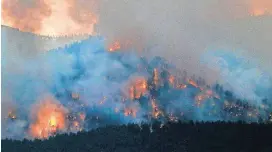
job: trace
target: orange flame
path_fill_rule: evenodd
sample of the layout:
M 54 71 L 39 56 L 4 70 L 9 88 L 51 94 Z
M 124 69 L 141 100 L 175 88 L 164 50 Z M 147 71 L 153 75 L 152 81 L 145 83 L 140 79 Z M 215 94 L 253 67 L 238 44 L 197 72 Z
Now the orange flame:
M 73 123 L 74 127 L 79 127 L 79 122 L 75 121 Z
M 213 95 L 213 91 L 211 90 L 206 90 L 206 94 L 209 96 L 212 96 Z
M 133 80 L 132 81 L 129 88 L 129 95 L 130 99 L 137 99 L 141 97 L 141 95 L 142 95 L 146 94 L 147 90 L 147 83 L 146 79 L 142 77 L 139 77 Z
M 122 49 L 121 48 L 120 42 L 117 41 L 115 42 L 109 46 L 109 51 L 112 52 Z
M 198 86 L 196 82 L 191 79 L 190 80 L 189 78 L 188 83 L 197 88 L 198 88 Z
M 135 118 L 137 113 L 137 109 L 135 108 L 125 108 L 124 111 L 124 115 L 127 116 L 131 115 L 132 116 Z
M 197 95 L 195 98 L 197 106 L 201 106 L 200 105 L 204 100 L 208 98 L 209 97 L 205 94 L 200 94 L 202 95 Z
M 155 68 L 153 72 L 153 82 L 157 88 L 159 85 L 159 73 L 157 69 Z
M 58 131 L 64 130 L 66 128 L 66 124 L 65 117 L 67 110 L 55 100 L 52 98 L 45 98 L 47 99 L 43 100 L 40 104 L 35 106 L 34 109 L 34 121 L 35 122 L 30 125 L 30 133 L 32 137 L 37 138 L 46 138 L 54 134 Z
M 172 75 L 171 74 L 168 80 L 170 84 L 174 87 L 175 85 L 175 77 Z
M 158 118 L 159 115 L 163 115 L 162 111 L 159 109 L 155 101 L 155 99 L 152 99 L 151 101 L 152 111 L 152 115 L 154 118 Z
M 188 86 L 184 84 L 180 84 L 176 86 L 178 87 L 176 88 L 180 89 L 184 89 Z
M 251 15 L 254 16 L 259 16 L 272 14 L 272 1 L 270 0 L 251 0 Z

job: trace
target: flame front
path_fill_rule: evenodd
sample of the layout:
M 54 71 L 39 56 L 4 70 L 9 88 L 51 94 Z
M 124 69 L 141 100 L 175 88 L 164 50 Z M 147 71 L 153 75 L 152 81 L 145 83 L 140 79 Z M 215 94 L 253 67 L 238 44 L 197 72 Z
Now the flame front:
M 34 113 L 34 121 L 30 126 L 30 133 L 32 137 L 37 138 L 46 138 L 50 136 L 55 134 L 57 131 L 61 131 L 66 129 L 66 119 L 65 121 L 66 110 L 63 106 L 58 103 L 53 99 L 48 98 L 40 103 L 40 104 L 34 107 L 36 110 Z
M 147 81 L 146 79 L 142 77 L 139 77 L 137 78 L 131 81 L 133 82 L 130 83 L 129 92 L 129 98 L 133 100 L 133 99 L 137 99 L 141 97 L 141 95 L 143 95 L 147 93 Z

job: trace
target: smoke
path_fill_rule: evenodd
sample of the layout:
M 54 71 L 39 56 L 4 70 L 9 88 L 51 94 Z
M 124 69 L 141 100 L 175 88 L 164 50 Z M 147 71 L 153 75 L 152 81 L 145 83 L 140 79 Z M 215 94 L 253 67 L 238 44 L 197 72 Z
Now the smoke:
M 107 40 L 109 44 L 120 39 L 123 44 L 122 40 L 131 40 L 134 45 L 139 45 L 149 51 L 144 53 L 144 55 L 155 56 L 162 56 L 171 61 L 180 68 L 186 70 L 191 75 L 202 75 L 208 81 L 212 83 L 216 80 L 220 79 L 219 75 L 212 70 L 204 66 L 200 62 L 200 58 L 205 54 L 208 49 L 213 48 L 212 50 L 227 49 L 233 53 L 237 50 L 246 50 L 244 54 L 257 59 L 259 64 L 267 71 L 271 74 L 272 72 L 270 67 L 272 64 L 270 59 L 271 55 L 271 45 L 272 39 L 270 33 L 272 25 L 272 19 L 270 14 L 258 17 L 252 15 L 254 8 L 264 9 L 270 11 L 271 7 L 270 0 L 264 0 L 260 1 L 256 0 L 231 0 L 227 1 L 209 0 L 201 1 L 193 0 L 182 0 L 158 1 L 154 0 L 148 1 L 141 0 L 135 1 L 113 0 L 115 1 L 102 0 L 100 5 L 99 14 L 99 31 Z
M 40 31 L 42 27 L 42 22 L 43 20 L 51 15 L 51 9 L 49 5 L 47 4 L 45 0 L 11 0 L 13 1 L 7 0 L 3 0 L 2 3 L 2 22 L 11 26 L 15 28 L 17 28 L 23 31 L 31 32 L 35 32 L 35 33 Z
M 246 56 L 245 55 L 241 56 L 241 51 L 236 51 L 236 54 L 232 53 L 228 51 L 220 50 L 212 51 L 206 54 L 203 58 L 203 63 L 220 73 L 221 83 L 227 88 L 232 91 L 241 98 L 245 99 L 249 99 L 253 101 L 259 101 L 265 97 L 270 97 L 268 92 L 272 87 L 272 80 L 270 75 L 259 67 L 257 65 L 255 60 Z M 261 104 L 259 103 L 252 103 L 255 104 Z
M 157 55 L 165 57 L 176 65 L 184 65 L 178 67 L 187 71 L 191 75 L 201 75 L 211 82 L 219 78 L 218 74 L 201 64 L 199 60 L 208 48 L 213 47 L 213 50 L 223 49 L 236 50 L 246 50 L 245 54 L 257 59 L 259 64 L 272 75 L 271 67 L 272 63 L 270 59 L 271 53 L 270 49 L 272 39 L 270 35 L 272 24 L 272 20 L 271 13 L 272 5 L 270 0 L 231 0 L 227 1 L 207 0 L 200 2 L 196 0 L 183 0 L 179 1 L 173 0 L 165 2 L 152 0 L 147 2 L 143 0 L 136 1 L 114 0 L 104 0 L 100 1 L 96 0 L 73 0 L 47 1 L 46 3 L 42 1 L 5 1 L 3 3 L 3 20 L 9 24 L 10 19 L 12 22 L 19 21 L 14 27 L 20 26 L 25 27 L 33 26 L 34 30 L 32 32 L 49 35 L 62 35 L 81 34 L 85 33 L 92 34 L 97 31 L 107 39 L 107 47 L 117 40 L 123 47 L 140 50 L 147 56 L 153 56 Z M 33 10 L 39 10 L 39 13 L 27 13 Z M 51 13 L 46 13 L 42 10 L 50 10 Z M 25 14 L 22 20 L 20 14 Z M 18 15 L 15 11 L 22 12 Z M 94 27 L 95 22 L 99 25 Z M 42 14 L 40 15 L 31 15 L 33 14 Z
M 97 2 L 93 0 L 92 1 L 76 0 L 61 0 L 57 1 L 51 0 L 43 1 L 45 0 L 15 0 L 11 1 L 7 0 L 3 0 L 2 3 L 2 24 L 16 28 L 20 29 L 21 31 L 30 32 L 42 35 L 59 36 L 68 35 L 72 35 L 93 34 L 93 26 L 97 21 L 96 10 L 98 9 Z
M 95 14 L 97 13 L 98 8 L 98 4 L 96 0 L 87 0 L 89 1 L 81 0 L 66 0 L 68 4 L 68 13 L 71 17 L 76 23 L 86 25 L 84 26 L 89 26 L 95 23 L 97 23 L 97 18 Z
M 5 46 L 2 55 L 2 95 L 3 105 L 16 114 L 16 119 L 11 115 L 7 115 L 7 111 L 3 111 L 8 118 L 2 119 L 2 138 L 7 137 L 20 139 L 26 137 L 31 138 L 28 133 L 31 125 L 36 124 L 36 120 L 30 112 L 46 93 L 52 96 L 54 103 L 61 104 L 68 118 L 65 122 L 65 131 L 77 131 L 83 129 L 89 129 L 112 123 L 117 124 L 146 121 L 152 119 L 213 120 L 224 120 L 229 121 L 244 120 L 249 122 L 267 118 L 267 111 L 271 110 L 271 96 L 269 92 L 271 88 L 271 34 L 272 20 L 269 14 L 258 17 L 252 16 L 252 1 L 248 0 L 237 1 L 233 0 L 227 1 L 208 0 L 204 2 L 194 0 L 168 1 L 126 1 L 122 0 L 108 1 L 104 0 L 97 3 L 90 1 L 77 1 L 69 0 L 62 9 L 70 24 L 77 25 L 79 32 L 85 26 L 95 23 L 93 13 L 98 16 L 98 31 L 104 38 L 96 37 L 56 50 L 44 53 L 38 53 L 30 58 L 23 57 L 18 52 L 7 51 Z M 186 70 L 188 74 L 180 83 L 178 87 L 170 87 L 170 91 L 153 82 L 152 87 L 147 89 L 145 85 L 153 76 L 154 68 L 161 72 L 166 66 L 168 71 Z M 43 18 L 33 19 L 33 27 L 27 30 L 34 32 L 40 32 L 42 19 L 43 31 L 53 31 L 45 25 L 56 27 L 55 33 L 66 33 L 70 28 L 62 28 L 61 23 L 51 18 Z M 226 87 L 234 91 L 235 96 L 206 87 L 201 88 L 207 84 L 200 85 L 187 82 L 189 75 L 201 76 L 210 84 L 218 81 Z M 10 12 L 20 5 L 26 5 L 26 2 L 6 2 L 2 5 Z M 106 50 L 111 43 L 116 41 L 120 42 L 122 51 L 110 52 Z M 235 104 L 236 96 L 243 98 L 242 103 L 253 107 L 243 109 Z M 15 20 L 17 15 L 5 15 L 11 16 L 12 25 L 16 27 Z M 38 10 L 37 6 L 48 6 L 39 4 L 33 3 L 33 10 Z M 159 55 L 169 61 L 168 66 L 162 58 L 153 58 Z M 22 7 L 22 12 L 28 12 L 29 8 Z M 48 122 L 47 117 L 42 117 L 43 121 Z M 19 26 L 26 27 L 26 21 Z M 126 50 L 140 50 L 139 54 L 133 51 Z M 59 0 L 54 9 L 60 6 Z M 26 20 L 31 19 L 31 16 L 25 16 Z M 134 82 L 136 86 L 129 91 Z M 216 92 L 210 95 L 209 90 Z M 131 100 L 131 93 L 133 98 L 137 97 L 137 99 Z M 236 50 L 246 50 L 241 53 Z M 269 101 L 262 101 L 265 97 Z M 58 18 L 65 15 L 61 13 Z M 64 30 L 57 32 L 58 28 Z M 141 83 L 137 83 L 139 78 Z M 81 118 L 83 113 L 85 118 Z M 10 3 L 14 5 L 6 5 Z
M 267 14 L 271 14 L 272 12 L 272 2 L 267 0 L 252 0 L 251 3 L 251 7 L 252 15 L 259 16 Z
M 110 52 L 105 49 L 105 40 L 100 37 L 93 37 L 79 43 L 38 55 L 34 58 L 30 59 L 22 59 L 17 62 L 16 69 L 9 69 L 8 57 L 6 53 L 3 54 L 2 72 L 2 92 L 5 96 L 2 97 L 3 105 L 6 105 L 9 111 L 13 111 L 6 118 L 2 118 L 3 130 L 2 138 L 8 137 L 17 139 L 38 137 L 43 138 L 59 133 L 66 132 L 75 132 L 83 129 L 86 130 L 109 124 L 119 124 L 149 122 L 153 119 L 157 119 L 163 121 L 167 120 L 176 121 L 177 119 L 186 120 L 200 120 L 209 121 L 222 120 L 231 121 L 242 120 L 250 122 L 253 121 L 258 121 L 259 118 L 266 119 L 267 115 L 267 111 L 270 107 L 269 103 L 265 103 L 260 99 L 244 101 L 253 107 L 249 108 L 236 105 L 234 97 L 226 96 L 222 93 L 214 91 L 200 82 L 187 82 L 186 78 L 176 84 L 172 81 L 168 83 L 168 71 L 179 71 L 173 65 L 169 65 L 164 59 L 157 57 L 151 60 L 139 56 L 133 52 Z M 240 60 L 234 60 L 226 54 L 215 54 L 215 56 L 222 56 L 228 58 L 228 74 L 224 78 L 227 82 L 232 80 L 235 87 L 240 80 L 235 80 L 239 75 L 239 69 L 229 64 L 229 62 L 240 67 Z M 242 76 L 241 80 L 248 81 L 252 81 L 251 77 L 247 75 Z M 187 86 L 180 87 L 178 83 L 183 83 Z M 263 89 L 268 90 L 267 86 L 263 85 Z M 259 84 L 258 80 L 252 83 Z M 267 94 L 258 94 L 262 97 Z M 223 63 L 219 68 L 225 67 Z M 178 75 L 176 79 L 184 76 Z M 236 109 L 244 108 L 242 111 Z M 229 103 L 224 103 L 226 99 Z

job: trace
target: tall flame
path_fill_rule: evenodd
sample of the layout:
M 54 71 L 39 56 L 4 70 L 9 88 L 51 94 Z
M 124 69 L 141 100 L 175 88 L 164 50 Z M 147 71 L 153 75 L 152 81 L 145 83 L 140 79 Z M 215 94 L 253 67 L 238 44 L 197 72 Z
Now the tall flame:
M 147 87 L 147 80 L 145 78 L 141 77 L 136 77 L 138 78 L 133 79 L 130 84 L 129 89 L 129 98 L 132 99 L 137 99 L 141 97 L 139 96 L 146 94 L 148 88 Z
M 40 104 L 33 107 L 34 108 L 33 113 L 34 121 L 30 126 L 30 135 L 35 138 L 46 138 L 54 134 L 58 131 L 61 131 L 66 129 L 66 123 L 65 116 L 67 112 L 67 111 L 64 107 L 51 97 L 47 97 L 46 99 L 41 102 L 40 103 Z

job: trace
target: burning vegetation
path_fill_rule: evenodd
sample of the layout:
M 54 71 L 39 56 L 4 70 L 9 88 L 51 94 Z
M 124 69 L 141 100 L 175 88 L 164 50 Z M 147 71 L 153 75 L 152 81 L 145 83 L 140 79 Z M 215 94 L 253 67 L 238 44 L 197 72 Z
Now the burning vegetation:
M 111 43 L 108 50 L 111 52 L 117 51 L 121 49 L 121 47 L 120 42 L 116 41 L 112 44 Z
M 138 77 L 132 80 L 131 81 L 129 85 L 129 97 L 132 101 L 134 99 L 138 99 L 142 96 L 146 94 L 148 90 L 147 81 L 144 77 Z
M 112 106 L 112 111 L 116 114 L 122 115 L 126 118 L 133 119 L 141 118 L 144 121 L 143 111 L 149 121 L 155 119 L 164 122 L 165 120 L 177 122 L 179 120 L 187 120 L 188 114 L 194 112 L 188 107 L 182 110 L 174 106 L 169 110 L 168 104 L 181 104 L 188 102 L 196 110 L 202 111 L 203 107 L 208 107 L 211 109 L 207 113 L 208 116 L 214 116 L 226 120 L 242 120 L 257 121 L 261 118 L 261 111 L 265 109 L 268 106 L 263 104 L 261 107 L 256 107 L 252 105 L 245 104 L 237 99 L 231 94 L 228 92 L 224 92 L 218 87 L 212 88 L 200 83 L 192 78 L 180 79 L 159 66 L 152 69 L 149 77 L 140 76 L 129 78 L 126 88 L 127 93 L 123 95 L 122 100 L 117 102 L 123 106 Z M 70 93 L 71 102 L 72 107 L 65 106 L 52 97 L 48 97 L 43 100 L 33 107 L 32 116 L 33 121 L 29 126 L 29 133 L 31 137 L 45 139 L 58 133 L 67 132 L 75 132 L 83 130 L 86 123 L 91 123 L 98 127 L 103 120 L 105 116 L 93 115 L 87 115 L 84 110 L 89 107 L 87 105 L 82 103 L 79 93 L 74 92 Z M 93 110 L 96 107 L 102 107 L 110 102 L 111 98 L 103 96 L 101 100 L 97 101 L 97 105 L 92 107 Z M 17 116 L 16 116 L 15 111 L 10 111 L 8 115 L 9 118 L 16 121 Z M 188 94 L 191 99 L 186 102 L 179 94 Z M 73 110 L 77 106 L 81 107 L 81 110 Z M 148 68 L 143 65 L 140 65 L 146 69 Z M 219 107 L 220 109 L 215 109 L 215 107 Z M 172 94 L 176 91 L 176 95 Z
M 211 88 L 199 83 L 191 78 L 185 79 L 179 79 L 169 72 L 164 70 L 157 70 L 161 68 L 159 67 L 152 69 L 151 77 L 148 78 L 141 76 L 134 77 L 129 79 L 127 88 L 128 96 L 123 96 L 121 103 L 124 105 L 120 107 L 113 107 L 114 113 L 123 115 L 125 117 L 136 118 L 140 117 L 139 108 L 144 108 L 149 119 L 166 120 L 175 122 L 186 117 L 186 111 L 168 111 L 163 105 L 168 102 L 172 104 L 172 100 L 177 100 L 169 96 L 166 98 L 159 93 L 166 89 L 168 93 L 179 91 L 179 93 L 185 92 L 189 93 L 186 89 L 192 89 L 196 90 L 190 93 L 194 94 L 191 103 L 195 108 L 199 108 L 199 110 L 205 106 L 216 107 L 214 106 L 222 106 L 222 110 L 226 112 L 225 116 L 221 115 L 220 117 L 228 117 L 228 120 L 237 119 L 237 120 L 244 119 L 244 117 L 248 117 L 253 120 L 256 120 L 261 117 L 259 110 L 251 106 L 247 107 L 241 103 L 232 102 L 225 100 L 222 105 L 221 104 L 221 99 L 224 99 L 226 95 L 221 93 L 221 96 L 219 91 Z M 82 112 L 74 113 L 69 113 L 65 107 L 52 98 L 47 98 L 35 107 L 34 121 L 30 126 L 30 133 L 33 138 L 46 138 L 59 132 L 70 131 L 74 132 L 83 130 L 86 118 L 91 117 Z M 75 103 L 80 104 L 81 100 L 78 93 L 72 93 L 71 98 Z M 215 109 L 211 109 L 207 114 L 210 116 L 216 116 L 220 115 L 219 111 Z M 104 95 L 103 98 L 96 104 L 102 106 L 110 99 Z M 103 118 L 95 115 L 92 120 L 99 124 Z M 16 118 L 14 113 L 10 111 L 9 116 L 12 120 Z M 133 105 L 135 103 L 139 103 L 143 106 L 147 106 L 146 108 Z M 78 99 L 78 103 L 74 101 Z M 148 111 L 147 107 L 151 107 Z
M 57 133 L 59 131 L 65 131 L 67 128 L 66 123 L 65 116 L 68 112 L 66 108 L 64 107 L 54 99 L 50 97 L 49 97 L 45 99 L 39 104 L 34 107 L 33 117 L 34 121 L 33 122 L 30 126 L 30 133 L 32 137 L 37 138 L 46 138 Z
M 129 122 L 138 123 L 142 121 L 148 121 L 159 120 L 162 124 L 167 121 L 190 120 L 213 120 L 236 121 L 241 120 L 249 122 L 260 122 L 268 120 L 269 110 L 269 105 L 267 101 L 263 101 L 260 107 L 252 102 L 240 100 L 232 93 L 224 90 L 220 85 L 209 86 L 202 80 L 187 76 L 174 67 L 170 66 L 166 61 L 159 57 L 149 60 L 143 57 L 135 57 L 131 59 L 126 53 L 112 53 L 106 50 L 97 54 L 106 54 L 109 65 L 118 62 L 118 68 L 113 70 L 115 72 L 102 71 L 99 76 L 93 74 L 91 70 L 87 69 L 89 66 L 93 68 L 98 65 L 101 71 L 100 64 L 94 63 L 92 57 L 89 62 L 87 57 L 82 63 L 79 58 L 74 66 L 79 70 L 79 74 L 67 77 L 60 75 L 62 84 L 57 85 L 67 87 L 67 89 L 54 90 L 51 92 L 53 97 L 48 97 L 32 107 L 31 120 L 27 126 L 29 135 L 33 138 L 38 138 L 45 139 L 58 133 L 69 132 L 74 132 L 91 129 L 111 123 L 125 123 Z M 11 123 L 18 121 L 22 118 L 14 111 L 9 111 L 8 116 Z M 68 50 L 67 52 L 77 53 L 81 53 L 76 46 L 71 46 L 75 51 Z M 81 55 L 76 53 L 75 58 Z M 134 62 L 130 61 L 133 59 L 137 60 Z M 105 84 L 108 86 L 99 86 Z M 72 89 L 76 87 L 76 91 Z M 83 65 L 88 62 L 88 65 Z M 121 70 L 116 70 L 120 67 Z

